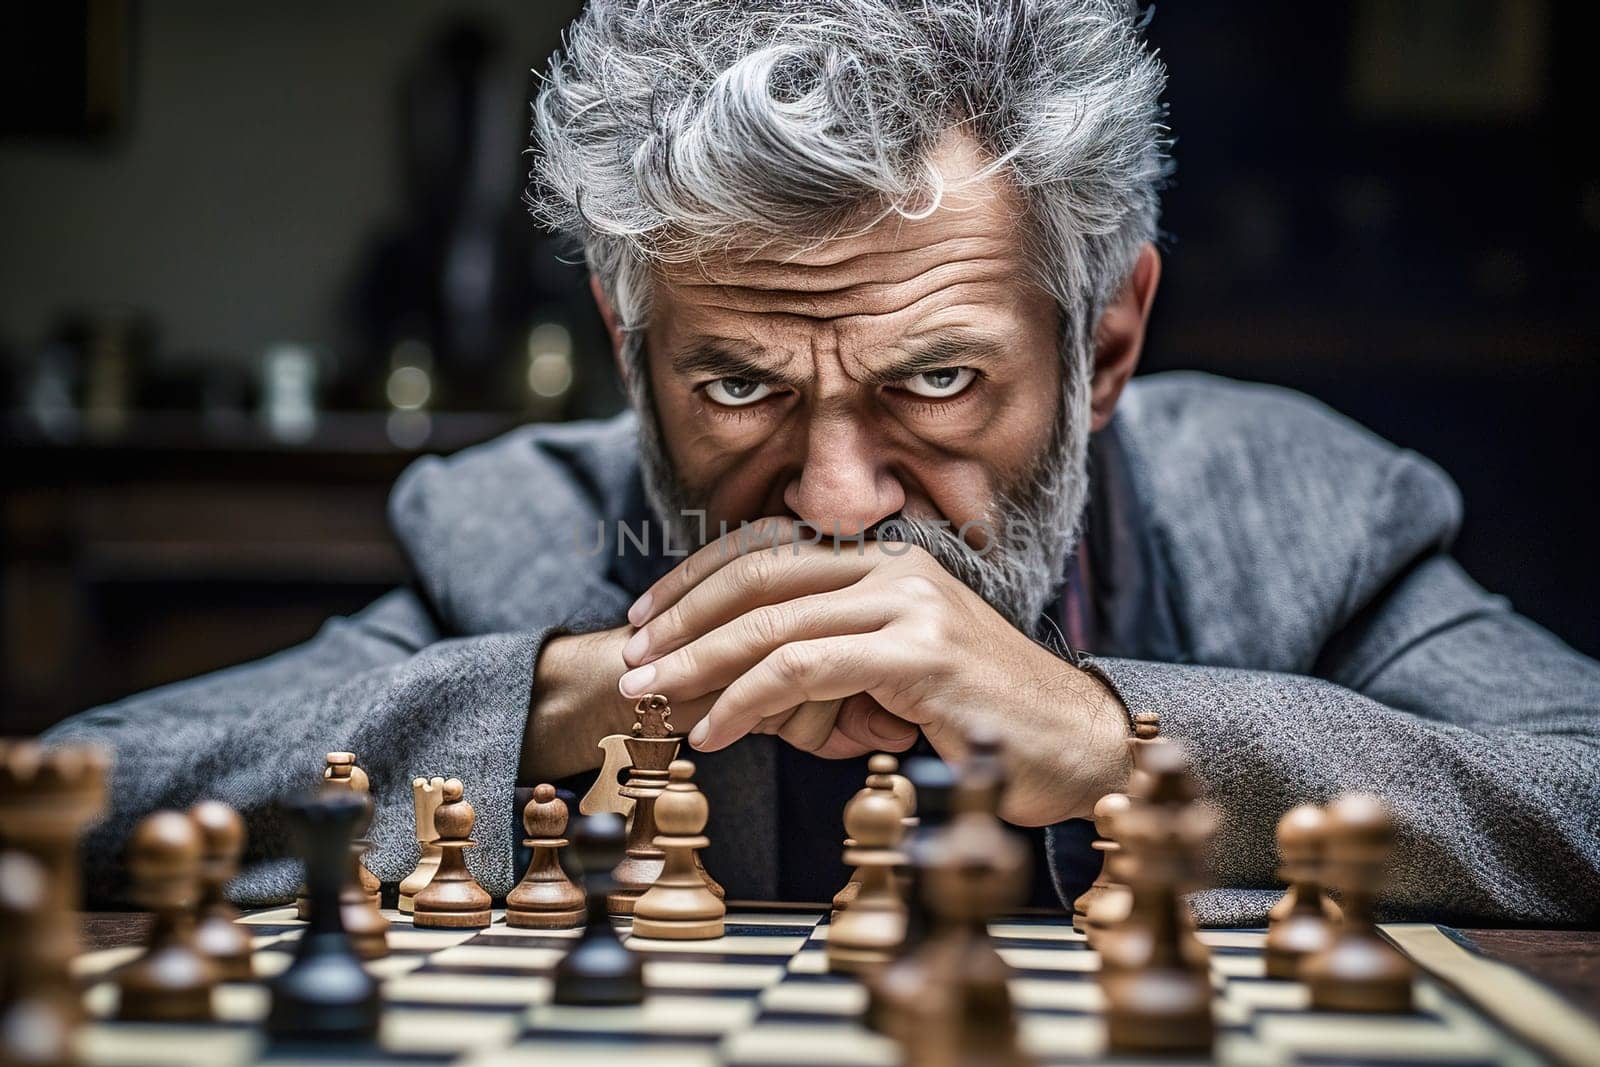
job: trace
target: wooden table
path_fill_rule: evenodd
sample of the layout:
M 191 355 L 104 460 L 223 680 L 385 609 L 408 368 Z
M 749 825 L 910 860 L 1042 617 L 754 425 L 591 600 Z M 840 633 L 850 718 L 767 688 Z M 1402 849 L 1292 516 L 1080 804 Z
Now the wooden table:
M 1544 983 L 1590 1014 L 1600 1018 L 1600 931 L 1575 931 L 1486 929 L 1459 931 L 1472 945 L 1486 956 L 1511 965 Z

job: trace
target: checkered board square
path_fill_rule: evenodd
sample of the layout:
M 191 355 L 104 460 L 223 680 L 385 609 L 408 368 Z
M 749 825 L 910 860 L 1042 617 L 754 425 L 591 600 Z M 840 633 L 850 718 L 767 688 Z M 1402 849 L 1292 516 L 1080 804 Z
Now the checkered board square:
M 407 915 L 389 911 L 391 955 L 368 965 L 382 981 L 385 1010 L 379 1041 L 373 1046 L 314 1055 L 268 1046 L 261 1031 L 270 996 L 261 982 L 223 985 L 215 997 L 217 1021 L 207 1024 L 137 1024 L 109 1021 L 115 1007 L 114 970 L 139 953 L 133 946 L 86 954 L 75 963 L 93 1020 L 81 1032 L 81 1058 L 92 1067 L 176 1067 L 268 1063 L 567 1065 L 886 1067 L 902 1062 L 895 1044 L 861 1025 L 867 992 L 856 979 L 827 973 L 825 912 L 730 912 L 725 937 L 708 943 L 628 939 L 643 958 L 650 995 L 645 1005 L 625 1008 L 580 1008 L 551 1004 L 552 970 L 579 933 L 507 928 L 500 913 L 486 930 L 450 931 L 413 928 Z M 1524 1065 L 1546 1060 L 1432 977 L 1419 978 L 1416 1012 L 1402 1016 L 1337 1015 L 1310 1011 L 1304 986 L 1264 978 L 1260 931 L 1205 931 L 1200 936 L 1210 947 L 1218 1036 L 1214 1059 L 1223 1064 Z M 1025 1047 L 1041 1064 L 1105 1062 L 1097 957 L 1065 917 L 1026 917 L 990 925 L 999 953 L 1016 970 L 1011 985 Z M 251 913 L 240 919 L 253 931 L 257 976 L 266 980 L 288 966 L 303 926 L 288 908 Z

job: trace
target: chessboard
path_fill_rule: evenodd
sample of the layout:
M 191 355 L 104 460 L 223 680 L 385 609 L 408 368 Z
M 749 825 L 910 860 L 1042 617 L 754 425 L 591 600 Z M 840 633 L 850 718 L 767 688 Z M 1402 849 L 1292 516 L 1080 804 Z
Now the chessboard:
M 268 1012 L 269 992 L 259 983 L 224 983 L 215 994 L 216 1022 L 175 1024 L 114 1022 L 114 970 L 140 952 L 133 946 L 89 952 L 74 962 L 92 1020 L 80 1031 L 80 1057 L 91 1067 L 343 1063 L 587 1065 L 633 1063 L 662 1067 L 769 1065 L 874 1067 L 902 1063 L 898 1045 L 861 1024 L 867 991 L 856 979 L 827 972 L 827 912 L 812 909 L 762 910 L 733 906 L 720 940 L 672 942 L 627 938 L 642 958 L 650 996 L 638 1007 L 583 1008 L 550 1004 L 552 969 L 580 933 L 576 930 L 529 930 L 507 927 L 500 912 L 487 930 L 415 929 L 406 915 L 388 909 L 390 955 L 366 964 L 382 982 L 384 1013 L 378 1042 L 346 1050 L 271 1048 L 260 1024 Z M 1385 934 L 1425 969 L 1417 982 L 1414 1012 L 1399 1016 L 1312 1012 L 1304 985 L 1264 978 L 1261 930 L 1205 930 L 1198 936 L 1208 946 L 1218 1034 L 1213 1056 L 1219 1064 L 1517 1065 L 1550 1062 L 1476 1005 L 1513 1002 L 1529 1033 L 1560 1037 L 1564 1018 L 1535 983 L 1462 947 L 1447 928 L 1416 924 L 1385 927 Z M 1029 915 L 989 924 L 999 953 L 1015 972 L 1010 984 L 1024 1048 L 1042 1065 L 1134 1060 L 1105 1056 L 1097 957 L 1066 916 Z M 291 907 L 247 913 L 239 920 L 251 930 L 257 979 L 267 979 L 286 968 L 304 927 Z

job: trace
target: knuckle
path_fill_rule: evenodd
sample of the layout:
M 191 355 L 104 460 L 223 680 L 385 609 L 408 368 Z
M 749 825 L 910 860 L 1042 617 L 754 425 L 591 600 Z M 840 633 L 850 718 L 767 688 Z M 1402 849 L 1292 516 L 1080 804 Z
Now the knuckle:
M 770 592 L 777 583 L 780 571 L 781 561 L 777 553 L 769 549 L 759 549 L 742 557 L 737 566 L 740 582 L 747 592 L 758 594 Z
M 801 646 L 788 643 L 775 650 L 771 655 L 771 666 L 774 674 L 781 682 L 798 686 L 809 672 L 811 655 Z
M 658 636 L 667 635 L 677 635 L 685 633 L 687 628 L 687 620 L 681 599 L 669 607 L 662 613 L 655 628 Z
M 746 623 L 750 637 L 754 643 L 761 647 L 768 648 L 775 647 L 781 643 L 782 637 L 787 631 L 792 613 L 785 606 L 772 605 L 757 609 L 746 616 Z
M 685 646 L 658 662 L 658 677 L 666 678 L 669 674 L 679 680 L 693 677 L 698 673 L 700 657 L 698 651 L 691 646 Z
M 939 588 L 936 582 L 928 575 L 918 570 L 899 577 L 895 582 L 898 593 L 916 603 L 926 603 L 938 596 Z

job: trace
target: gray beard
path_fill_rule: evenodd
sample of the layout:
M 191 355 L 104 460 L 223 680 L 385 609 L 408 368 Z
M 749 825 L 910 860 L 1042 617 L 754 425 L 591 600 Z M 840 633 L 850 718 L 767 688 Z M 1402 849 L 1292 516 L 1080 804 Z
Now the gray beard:
M 1027 475 L 998 495 L 982 519 L 973 524 L 987 534 L 985 549 L 969 546 L 948 523 L 899 513 L 876 524 L 868 537 L 921 547 L 1022 633 L 1035 637 L 1042 613 L 1064 584 L 1066 564 L 1077 545 L 1088 492 L 1089 390 L 1086 359 L 1067 359 L 1064 368 L 1066 379 L 1050 441 Z M 640 420 L 641 471 L 647 496 L 673 546 L 698 548 L 722 531 L 704 529 L 704 495 L 691 490 L 678 477 L 668 458 L 642 359 L 630 359 L 633 401 Z

